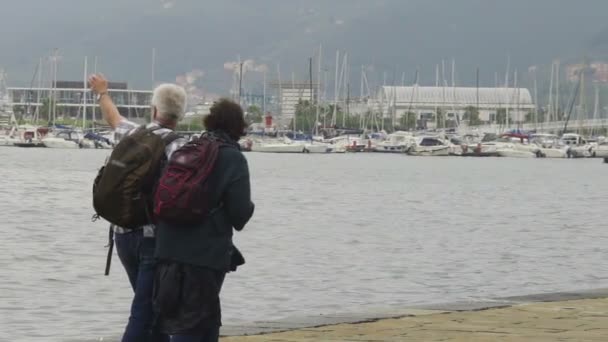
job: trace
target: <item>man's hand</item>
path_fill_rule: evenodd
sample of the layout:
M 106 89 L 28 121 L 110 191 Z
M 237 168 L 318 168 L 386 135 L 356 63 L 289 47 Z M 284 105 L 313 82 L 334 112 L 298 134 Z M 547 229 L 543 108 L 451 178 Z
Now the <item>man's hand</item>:
M 89 86 L 91 90 L 97 94 L 107 93 L 108 89 L 108 82 L 106 78 L 101 74 L 94 74 L 90 76 L 88 80 Z
M 99 100 L 99 105 L 104 118 L 107 123 L 114 129 L 117 127 L 124 118 L 120 114 L 117 108 L 108 94 L 108 82 L 106 78 L 101 74 L 94 74 L 89 77 L 88 82 L 91 90 L 97 94 L 106 94 L 106 96 L 102 96 Z

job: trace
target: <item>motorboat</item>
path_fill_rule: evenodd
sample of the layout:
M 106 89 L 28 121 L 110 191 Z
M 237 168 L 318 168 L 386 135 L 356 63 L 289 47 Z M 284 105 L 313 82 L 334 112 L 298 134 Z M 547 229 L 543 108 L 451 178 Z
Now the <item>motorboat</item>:
M 385 140 L 378 143 L 373 149 L 374 152 L 387 153 L 405 153 L 409 147 L 413 144 L 415 138 L 411 132 L 398 131 L 393 133 L 389 134 Z
M 21 141 L 17 136 L 18 136 L 18 131 L 17 133 L 16 127 L 12 127 L 11 129 L 6 131 L 1 135 L 0 136 L 0 146 L 9 146 L 13 147 L 15 143 L 17 143 Z
M 553 134 L 532 134 L 530 137 L 531 143 L 536 144 L 539 149 L 538 153 L 538 157 L 545 158 L 567 158 L 568 146 L 561 143 L 558 136 Z
M 417 138 L 414 143 L 407 151 L 407 155 L 418 156 L 448 156 L 450 153 L 450 147 L 449 143 L 438 137 L 432 136 L 422 136 Z
M 53 134 L 49 134 L 41 140 L 42 144 L 48 148 L 71 149 L 76 149 L 80 148 L 79 142 L 82 138 L 79 134 L 74 131 L 60 131 Z
M 496 152 L 499 157 L 520 158 L 534 158 L 538 156 L 530 151 L 522 150 L 517 148 L 516 144 L 505 144 L 497 148 Z
M 13 146 L 26 148 L 47 147 L 40 141 L 48 135 L 49 129 L 45 127 L 24 126 L 19 128 L 19 141 L 13 143 Z
M 112 149 L 114 145 L 110 137 L 112 135 L 108 133 L 105 135 L 101 133 L 88 132 L 81 138 L 78 145 L 82 148 L 107 149 Z
M 603 143 L 599 143 L 597 147 L 595 147 L 592 151 L 592 157 L 601 158 L 608 158 L 608 142 L 601 142 Z
M 297 142 L 295 142 L 285 136 L 284 139 L 281 139 L 273 141 L 268 141 L 252 142 L 251 149 L 252 152 L 270 153 L 305 153 L 306 151 L 305 145 Z
M 562 144 L 568 147 L 567 152 L 567 158 L 587 158 L 592 156 L 593 146 L 586 141 L 581 135 L 572 133 L 567 133 L 562 136 L 561 141 Z
M 332 152 L 336 153 L 353 152 L 359 152 L 370 151 L 372 148 L 372 144 L 371 140 L 360 136 L 343 135 L 336 137 L 323 141 L 332 147 Z

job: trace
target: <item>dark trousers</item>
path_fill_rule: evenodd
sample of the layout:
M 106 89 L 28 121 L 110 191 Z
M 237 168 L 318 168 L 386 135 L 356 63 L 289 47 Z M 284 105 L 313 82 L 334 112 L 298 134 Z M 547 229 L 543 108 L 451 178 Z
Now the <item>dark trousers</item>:
M 160 314 L 160 320 L 163 331 L 171 333 L 171 342 L 218 342 L 221 323 L 221 314 L 220 293 L 225 277 L 225 272 L 197 266 L 168 261 L 157 266 L 154 301 L 157 310 Z
M 155 246 L 155 238 L 144 238 L 142 229 L 122 234 L 115 234 L 115 242 L 117 253 L 125 269 L 134 292 L 134 296 L 131 307 L 129 320 L 121 342 L 169 342 L 168 336 L 159 333 L 156 327 L 152 301 L 154 277 L 156 264 L 154 256 Z
M 219 340 L 220 327 L 208 328 L 208 332 L 202 335 L 172 335 L 170 341 L 173 342 L 218 342 Z

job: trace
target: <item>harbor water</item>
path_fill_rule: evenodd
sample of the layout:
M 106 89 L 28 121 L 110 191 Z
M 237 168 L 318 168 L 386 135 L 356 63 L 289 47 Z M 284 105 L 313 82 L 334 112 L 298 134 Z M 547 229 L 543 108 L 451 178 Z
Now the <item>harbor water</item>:
M 423 158 L 384 154 L 282 155 L 248 153 L 256 212 L 250 224 L 235 239 L 248 262 L 237 272 L 228 275 L 222 294 L 224 324 L 231 324 L 325 313 L 348 312 L 462 300 L 480 300 L 500 296 L 603 287 L 608 284 L 606 211 L 607 167 L 599 160 L 479 158 Z M 114 340 L 121 334 L 127 319 L 132 292 L 116 255 L 110 276 L 103 276 L 106 252 L 107 224 L 101 221 L 92 223 L 91 188 L 94 176 L 110 151 L 0 148 L 0 233 L 2 240 L 0 251 L 0 341 L 59 341 Z

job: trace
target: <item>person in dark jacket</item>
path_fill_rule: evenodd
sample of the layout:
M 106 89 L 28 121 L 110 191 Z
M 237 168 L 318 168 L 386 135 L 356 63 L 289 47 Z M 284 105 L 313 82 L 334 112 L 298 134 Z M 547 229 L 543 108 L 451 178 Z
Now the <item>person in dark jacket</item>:
M 219 340 L 219 332 L 221 324 L 220 291 L 226 274 L 245 262 L 232 240 L 233 230 L 241 231 L 253 214 L 254 206 L 251 200 L 250 180 L 247 162 L 239 147 L 238 141 L 244 134 L 246 125 L 242 108 L 237 104 L 225 98 L 213 104 L 204 120 L 205 126 L 209 134 L 213 134 L 227 142 L 219 151 L 215 167 L 209 176 L 207 184 L 214 185 L 210 192 L 213 210 L 202 223 L 186 227 L 158 221 L 157 234 L 156 256 L 159 262 L 155 280 L 155 306 L 158 310 L 161 330 L 171 335 L 171 342 L 215 342 Z

